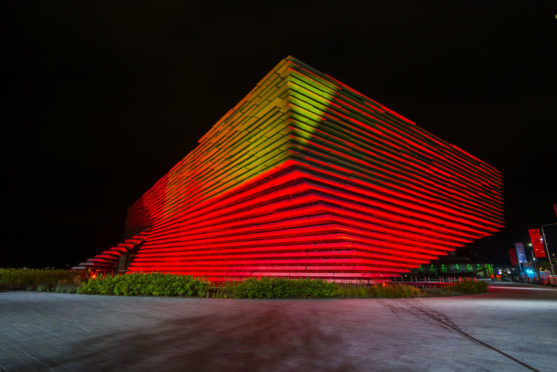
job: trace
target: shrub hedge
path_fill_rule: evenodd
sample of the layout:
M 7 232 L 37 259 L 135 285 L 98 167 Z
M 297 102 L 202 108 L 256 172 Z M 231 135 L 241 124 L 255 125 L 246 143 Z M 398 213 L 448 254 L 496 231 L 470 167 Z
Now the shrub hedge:
M 217 297 L 252 298 L 262 299 L 267 298 L 309 298 L 313 297 L 324 298 L 334 297 L 336 294 L 337 285 L 322 280 L 306 279 L 297 279 L 297 280 L 282 278 L 271 278 L 265 277 L 260 279 L 254 278 L 249 278 L 243 281 L 234 283 L 227 283 L 222 287 L 217 289 L 216 294 Z
M 143 296 L 191 296 L 206 297 L 208 293 L 210 285 L 208 281 L 198 279 L 191 276 L 178 275 L 158 273 L 133 273 L 124 275 L 100 275 L 85 282 L 79 287 L 77 292 L 83 294 L 91 294 L 114 295 L 132 296 L 136 295 Z
M 418 297 L 422 295 L 421 290 L 416 287 L 407 285 L 377 284 L 373 285 L 356 284 L 352 285 L 338 285 L 336 295 L 338 297 L 361 298 L 373 298 L 377 297 L 382 298 L 395 298 Z
M 417 287 L 402 285 L 376 285 L 354 284 L 340 284 L 327 282 L 323 280 L 311 279 L 260 278 L 262 279 L 250 278 L 240 282 L 228 282 L 219 287 L 212 287 L 210 297 L 233 298 L 329 298 L 369 298 L 378 297 L 387 298 L 418 297 L 423 294 Z
M 66 270 L 40 269 L 24 269 L 0 268 L 0 288 L 8 290 L 54 291 L 61 292 L 75 292 L 76 288 L 87 278 L 87 273 Z
M 66 292 L 71 293 L 132 296 L 186 296 L 232 298 L 251 298 L 256 299 L 279 298 L 387 298 L 416 297 L 433 294 L 427 289 L 420 290 L 414 286 L 385 284 L 381 285 L 349 284 L 338 284 L 316 279 L 250 278 L 240 282 L 227 282 L 217 286 L 205 280 L 190 276 L 156 273 L 134 273 L 123 275 L 99 275 L 94 278 L 89 278 L 89 273 L 64 270 L 24 269 L 0 269 L 0 289 L 7 289 Z M 483 293 L 487 291 L 488 283 L 483 281 L 462 281 L 443 288 L 438 288 L 433 295 L 450 295 Z
M 483 293 L 488 290 L 488 283 L 484 281 L 463 280 L 455 283 L 446 288 L 451 291 L 456 292 L 463 294 L 474 294 Z

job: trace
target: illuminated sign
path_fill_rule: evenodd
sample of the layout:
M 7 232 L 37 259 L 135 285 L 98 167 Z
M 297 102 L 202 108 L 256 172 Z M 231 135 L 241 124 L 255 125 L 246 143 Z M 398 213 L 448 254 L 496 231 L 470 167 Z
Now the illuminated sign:
M 511 261 L 511 262 L 513 266 L 517 266 L 518 265 L 518 261 L 516 252 L 515 248 L 511 248 L 510 250 L 509 248 L 509 254 Z
M 519 263 L 523 263 L 527 262 L 527 258 L 523 243 L 515 243 L 515 247 L 516 253 L 518 260 Z
M 529 232 L 532 244 L 533 251 L 535 257 L 539 257 L 541 258 L 546 257 L 546 255 L 543 240 L 541 236 L 540 231 L 539 229 L 530 229 Z

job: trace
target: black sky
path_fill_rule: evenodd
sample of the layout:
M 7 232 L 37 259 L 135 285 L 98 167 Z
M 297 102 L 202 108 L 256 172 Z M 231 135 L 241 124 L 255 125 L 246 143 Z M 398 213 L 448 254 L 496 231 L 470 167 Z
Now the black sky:
M 475 244 L 472 249 L 497 263 L 508 263 L 507 250 L 516 241 L 527 241 L 527 228 L 556 221 L 551 204 L 557 202 L 557 3 L 544 1 L 504 2 L 449 2 L 349 1 L 302 2 L 231 2 L 225 6 L 210 2 L 161 1 L 155 2 L 5 2 L 3 16 L 11 22 L 4 35 L 3 89 L 9 97 L 3 112 L 5 178 L 3 240 L 0 266 L 66 266 L 80 262 L 120 241 L 127 207 L 195 146 L 199 138 L 249 91 L 281 59 L 290 54 L 358 90 L 412 120 L 429 131 L 475 155 L 503 171 L 506 230 Z

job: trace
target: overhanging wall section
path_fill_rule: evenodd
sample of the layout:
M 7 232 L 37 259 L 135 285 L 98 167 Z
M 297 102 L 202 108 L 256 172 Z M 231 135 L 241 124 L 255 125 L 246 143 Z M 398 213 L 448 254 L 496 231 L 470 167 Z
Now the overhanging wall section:
M 246 97 L 211 128 L 199 141 L 199 145 L 165 175 L 129 209 L 126 224 L 126 235 L 130 235 L 195 209 L 197 204 L 235 187 L 258 174 L 274 167 L 285 161 L 288 155 L 287 149 L 289 145 L 287 100 L 288 96 L 288 86 L 285 72 L 289 61 L 283 61 L 260 82 Z
M 502 177 L 499 171 L 455 146 L 448 143 L 425 131 L 401 116 L 327 76 L 300 67 L 300 72 L 290 74 L 293 148 L 294 158 L 325 178 L 335 189 L 358 188 L 377 201 L 373 203 L 379 209 L 390 213 L 392 222 L 411 216 L 416 227 L 437 225 L 441 229 L 450 230 L 451 236 L 466 238 L 466 242 L 489 235 L 503 227 Z M 331 89 L 335 92 L 331 99 Z

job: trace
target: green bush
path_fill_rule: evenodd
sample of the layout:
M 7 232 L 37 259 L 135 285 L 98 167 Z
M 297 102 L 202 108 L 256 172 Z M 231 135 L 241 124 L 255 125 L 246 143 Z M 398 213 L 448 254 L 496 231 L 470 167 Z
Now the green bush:
M 448 290 L 464 294 L 474 294 L 483 293 L 488 290 L 488 283 L 484 281 L 464 280 L 450 285 L 447 288 Z
M 336 292 L 336 285 L 323 280 L 307 279 L 299 279 L 269 278 L 265 277 L 260 279 L 254 278 L 249 278 L 239 283 L 225 285 L 225 293 L 231 297 L 240 298 L 256 298 L 260 299 L 267 298 L 298 298 L 321 297 L 321 298 L 334 297 Z
M 357 284 L 347 284 L 345 285 L 338 285 L 336 293 L 336 296 L 340 297 L 359 298 L 394 298 L 417 297 L 421 296 L 422 292 L 416 287 L 407 285 L 377 284 L 373 285 Z
M 447 295 L 474 294 L 486 292 L 488 285 L 485 281 L 464 281 L 455 283 L 443 288 L 438 288 L 433 294 L 429 288 L 421 290 L 413 286 L 386 284 L 367 285 L 363 284 L 339 284 L 313 279 L 261 278 L 250 278 L 240 282 L 225 282 L 218 286 L 191 276 L 157 273 L 134 273 L 122 275 L 100 274 L 95 278 L 88 278 L 89 273 L 63 270 L 14 269 L 0 269 L 0 289 L 22 289 L 34 291 L 55 291 L 61 293 L 72 293 L 131 296 L 188 296 L 230 298 L 250 298 L 259 299 L 282 298 L 392 298 Z
M 240 282 L 225 282 L 219 287 L 212 288 L 210 292 L 211 297 L 228 298 L 254 298 L 258 299 L 271 298 L 329 298 L 333 297 L 356 298 L 372 298 L 374 297 L 383 298 L 417 297 L 422 295 L 421 291 L 416 287 L 403 285 L 377 285 L 355 284 L 338 284 L 316 279 L 261 278 L 262 279 L 250 278 Z
M 87 273 L 66 270 L 48 269 L 0 269 L 0 288 L 9 290 L 52 291 L 58 291 L 58 287 L 64 286 L 68 292 L 74 292 L 81 282 L 87 279 Z
M 419 288 L 403 285 L 342 285 L 316 279 L 258 278 L 251 278 L 238 282 L 223 282 L 220 286 L 212 285 L 207 281 L 188 276 L 157 273 L 133 273 L 124 275 L 101 275 L 82 284 L 78 289 L 78 293 L 87 294 L 118 295 L 131 296 L 135 295 L 152 296 L 196 296 L 201 297 L 262 299 L 285 298 L 321 298 L 344 297 L 368 298 L 377 297 L 386 298 L 409 297 L 417 297 L 421 295 Z
M 78 288 L 78 293 L 85 294 L 117 295 L 130 296 L 138 295 L 143 296 L 196 296 L 203 297 L 207 296 L 210 286 L 208 281 L 197 279 L 191 276 L 178 275 L 158 273 L 132 273 L 123 275 L 100 275 L 85 282 Z

